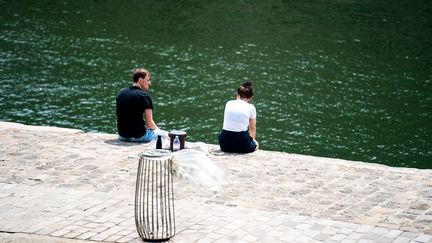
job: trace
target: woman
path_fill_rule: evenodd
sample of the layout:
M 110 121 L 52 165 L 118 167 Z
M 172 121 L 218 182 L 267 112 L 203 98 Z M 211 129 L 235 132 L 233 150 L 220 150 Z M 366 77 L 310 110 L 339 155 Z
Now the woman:
M 226 152 L 247 153 L 252 152 L 258 149 L 258 144 L 255 139 L 256 135 L 256 109 L 250 102 L 253 96 L 253 92 L 252 83 L 249 81 L 241 85 L 237 90 L 237 96 L 236 100 L 231 100 L 226 103 L 224 114 L 223 128 L 219 136 L 219 144 L 222 151 Z

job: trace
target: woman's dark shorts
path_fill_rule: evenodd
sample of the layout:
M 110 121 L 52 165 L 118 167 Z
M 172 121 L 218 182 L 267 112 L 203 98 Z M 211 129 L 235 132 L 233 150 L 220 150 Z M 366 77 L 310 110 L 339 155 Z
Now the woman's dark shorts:
M 218 137 L 221 150 L 225 152 L 243 153 L 247 153 L 254 152 L 256 149 L 257 144 L 255 142 L 250 135 L 248 131 L 236 132 L 222 130 Z

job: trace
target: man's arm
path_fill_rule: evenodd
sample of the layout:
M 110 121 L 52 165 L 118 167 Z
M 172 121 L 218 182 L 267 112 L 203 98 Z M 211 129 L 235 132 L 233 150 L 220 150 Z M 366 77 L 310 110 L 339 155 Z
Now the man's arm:
M 146 124 L 147 128 L 154 129 L 154 130 L 159 128 L 157 126 L 153 119 L 153 110 L 151 109 L 145 109 L 145 114 L 144 112 Z

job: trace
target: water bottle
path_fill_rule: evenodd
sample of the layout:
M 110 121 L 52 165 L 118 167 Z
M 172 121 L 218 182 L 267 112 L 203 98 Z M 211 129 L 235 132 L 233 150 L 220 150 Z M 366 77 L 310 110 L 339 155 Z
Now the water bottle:
M 173 142 L 173 152 L 176 151 L 180 150 L 180 141 L 178 136 L 175 136 L 175 138 Z
M 156 144 L 156 149 L 162 149 L 162 137 L 160 136 L 158 136 Z

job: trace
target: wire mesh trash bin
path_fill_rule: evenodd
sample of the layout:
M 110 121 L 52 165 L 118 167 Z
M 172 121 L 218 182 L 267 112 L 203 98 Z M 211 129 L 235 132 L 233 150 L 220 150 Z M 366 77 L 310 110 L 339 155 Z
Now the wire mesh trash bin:
M 174 195 L 173 190 L 172 164 L 171 162 L 172 156 L 169 151 L 160 149 L 150 149 L 139 154 L 139 161 L 136 184 L 135 199 L 135 221 L 137 230 L 139 235 L 143 240 L 158 241 L 163 241 L 168 240 L 175 235 Z

